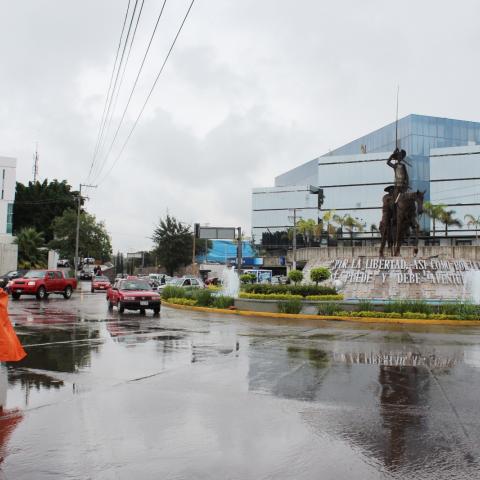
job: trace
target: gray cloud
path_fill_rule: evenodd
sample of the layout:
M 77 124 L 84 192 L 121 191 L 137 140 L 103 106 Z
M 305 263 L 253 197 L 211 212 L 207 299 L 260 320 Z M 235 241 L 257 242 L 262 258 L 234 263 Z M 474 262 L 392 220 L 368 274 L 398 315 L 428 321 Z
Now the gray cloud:
M 417 113 L 478 120 L 477 86 L 478 68 L 475 62 L 480 33 L 477 24 L 480 6 L 475 0 L 452 3 L 433 1 L 392 3 L 379 0 L 364 1 L 343 0 L 334 4 L 309 0 L 290 2 L 274 0 L 214 1 L 196 3 L 171 60 L 128 147 L 99 191 L 92 191 L 88 208 L 107 224 L 117 249 L 147 248 L 153 227 L 167 210 L 187 222 L 197 221 L 250 227 L 250 191 L 253 186 L 271 185 L 275 175 L 393 120 L 396 85 L 401 84 L 400 114 Z M 40 142 L 40 176 L 67 178 L 74 186 L 85 179 L 91 160 L 108 80 L 126 3 L 116 0 L 73 2 L 38 0 L 15 2 L 2 0 L 0 27 L 0 92 L 0 154 L 18 157 L 18 179 L 25 182 L 31 177 L 32 155 L 36 140 Z M 187 2 L 168 2 L 159 36 L 120 135 L 122 142 L 150 85 Z M 144 16 L 119 101 L 118 115 L 161 2 L 146 0 Z

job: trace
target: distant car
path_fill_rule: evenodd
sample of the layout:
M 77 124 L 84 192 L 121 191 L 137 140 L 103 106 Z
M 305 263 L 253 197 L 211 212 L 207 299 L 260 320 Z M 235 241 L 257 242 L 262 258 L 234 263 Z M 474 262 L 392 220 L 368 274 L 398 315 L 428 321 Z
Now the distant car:
M 57 268 L 68 268 L 70 267 L 70 263 L 68 259 L 59 259 L 57 263 Z
M 161 306 L 161 302 L 160 295 L 156 292 L 152 291 L 150 286 L 147 281 L 136 279 L 122 279 L 115 282 L 114 286 L 107 290 L 107 295 L 108 309 L 112 310 L 114 306 L 118 308 L 119 313 L 122 313 L 126 310 L 139 310 L 141 314 L 145 314 L 146 309 L 152 309 L 154 314 L 159 314 Z
M 19 299 L 21 295 L 35 295 L 40 300 L 47 299 L 49 294 L 54 293 L 62 294 L 66 300 L 72 296 L 73 291 L 77 286 L 77 280 L 73 278 L 66 278 L 64 274 L 61 270 L 30 270 L 21 278 L 12 280 L 9 288 L 13 299 Z
M 105 276 L 101 275 L 102 276 L 96 276 L 92 278 L 91 289 L 91 293 L 94 293 L 96 290 L 105 291 L 112 286 L 111 285 L 109 278 Z
M 83 263 L 87 265 L 93 265 L 95 263 L 95 259 L 91 257 L 85 257 L 87 258 L 83 258 Z
M 80 274 L 79 276 L 80 280 L 90 280 L 92 279 L 94 275 L 93 268 L 89 266 L 85 266 L 80 272 Z
M 26 269 L 22 269 L 18 270 L 10 271 L 0 277 L 0 288 L 6 289 L 7 286 L 10 281 L 14 279 L 23 277 L 23 275 L 29 271 Z
M 181 277 L 183 278 L 173 279 L 167 283 L 158 287 L 158 292 L 161 293 L 163 289 L 167 286 L 173 286 L 183 288 L 205 288 L 205 285 L 201 279 L 193 277 Z

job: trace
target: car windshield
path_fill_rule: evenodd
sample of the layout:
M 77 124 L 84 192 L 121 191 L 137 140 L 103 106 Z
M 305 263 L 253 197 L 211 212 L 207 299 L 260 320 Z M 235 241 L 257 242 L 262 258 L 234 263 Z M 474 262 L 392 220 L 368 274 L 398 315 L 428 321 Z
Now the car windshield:
M 36 271 L 30 271 L 25 274 L 24 278 L 44 278 L 46 274 L 46 271 L 44 270 L 40 270 Z
M 108 277 L 104 276 L 96 276 L 94 280 L 96 281 L 107 282 L 109 281 Z
M 119 286 L 120 291 L 121 290 L 151 290 L 150 286 L 147 282 L 139 280 L 129 280 L 122 282 Z

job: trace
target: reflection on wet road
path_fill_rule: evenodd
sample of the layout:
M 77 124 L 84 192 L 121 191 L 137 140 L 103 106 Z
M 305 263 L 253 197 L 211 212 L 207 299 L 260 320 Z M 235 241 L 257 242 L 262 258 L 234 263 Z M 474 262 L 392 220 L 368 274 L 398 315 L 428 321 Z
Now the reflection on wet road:
M 11 318 L 28 355 L 23 361 L 3 367 L 0 373 L 4 407 L 0 415 L 0 477 L 10 479 L 90 478 L 99 479 L 201 478 L 236 479 L 290 478 L 301 479 L 388 479 L 413 478 L 426 479 L 479 478 L 480 423 L 477 404 L 480 397 L 480 330 L 463 328 L 363 325 L 340 322 L 295 322 L 240 318 L 163 309 L 160 317 L 144 316 L 131 312 L 122 315 L 107 311 L 104 294 L 82 293 L 67 301 L 61 298 L 41 302 L 27 299 L 10 303 Z

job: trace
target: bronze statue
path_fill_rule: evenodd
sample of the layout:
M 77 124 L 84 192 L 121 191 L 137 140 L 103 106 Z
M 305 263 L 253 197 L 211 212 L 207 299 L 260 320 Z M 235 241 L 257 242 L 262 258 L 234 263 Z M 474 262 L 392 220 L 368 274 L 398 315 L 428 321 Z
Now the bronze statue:
M 409 178 L 406 166 L 406 160 L 405 162 L 406 153 L 405 149 L 399 150 L 397 147 L 387 161 L 387 165 L 394 169 L 394 184 L 395 190 L 394 194 L 396 203 L 398 200 L 398 195 L 402 193 L 407 192 L 409 188 Z
M 411 230 L 415 231 L 415 256 L 418 251 L 418 240 L 419 226 L 417 217 L 423 213 L 423 208 L 424 192 L 409 192 L 409 178 L 407 168 L 406 154 L 405 150 L 399 150 L 397 147 L 387 161 L 387 165 L 394 169 L 394 185 L 385 188 L 387 194 L 383 196 L 382 203 L 382 219 L 380 223 L 381 238 L 382 238 L 379 255 L 383 256 L 386 243 L 390 250 L 390 254 L 396 256 L 400 255 L 400 248 L 403 241 L 410 236 Z

